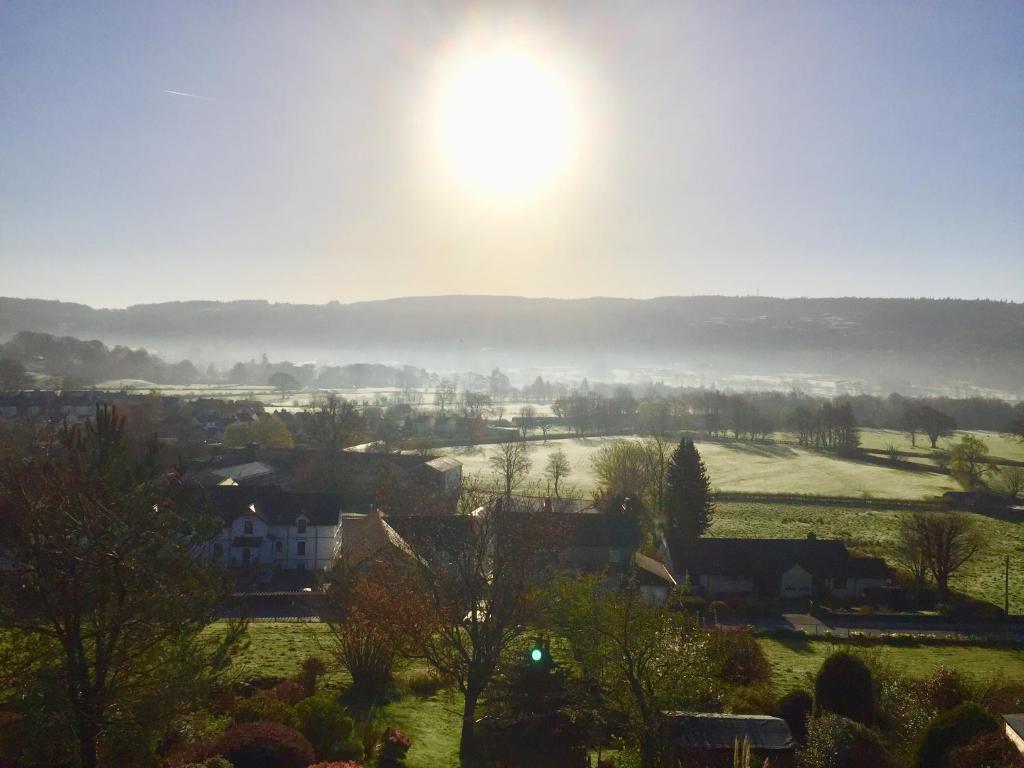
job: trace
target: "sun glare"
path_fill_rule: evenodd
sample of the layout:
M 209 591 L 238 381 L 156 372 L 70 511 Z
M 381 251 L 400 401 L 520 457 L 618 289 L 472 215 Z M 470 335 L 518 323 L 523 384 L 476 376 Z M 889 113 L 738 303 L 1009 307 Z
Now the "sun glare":
M 448 70 L 442 86 L 438 115 L 440 140 L 445 157 L 460 178 L 478 190 L 492 192 L 528 193 L 553 180 L 569 164 L 575 145 L 576 125 L 570 90 L 564 76 L 553 63 L 526 49 L 509 48 L 458 56 Z

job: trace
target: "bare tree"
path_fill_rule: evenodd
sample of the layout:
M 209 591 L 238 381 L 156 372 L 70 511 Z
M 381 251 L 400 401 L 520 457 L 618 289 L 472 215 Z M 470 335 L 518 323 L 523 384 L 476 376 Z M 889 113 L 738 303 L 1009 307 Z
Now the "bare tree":
M 1008 496 L 1012 502 L 1016 502 L 1024 492 L 1024 467 L 1020 466 L 1004 466 L 998 470 L 998 488 Z
M 312 413 L 307 429 L 307 435 L 310 443 L 318 452 L 314 475 L 318 489 L 322 486 L 324 490 L 335 491 L 339 490 L 338 463 L 338 456 L 344 448 L 356 444 L 366 436 L 366 421 L 352 402 L 344 399 L 333 393 L 314 399 Z
M 445 379 L 440 382 L 435 390 L 434 401 L 439 411 L 444 412 L 447 407 L 454 404 L 456 396 L 456 386 L 452 381 Z
M 454 682 L 464 697 L 459 755 L 465 759 L 474 753 L 474 730 L 478 702 L 486 690 L 507 648 L 527 631 L 539 611 L 539 591 L 534 588 L 558 534 L 556 523 L 534 509 L 516 508 L 497 499 L 470 514 L 448 517 L 445 524 L 431 526 L 410 542 L 419 556 L 415 562 L 432 619 L 421 636 L 418 654 L 445 677 Z
M 923 529 L 916 516 L 908 514 L 900 518 L 897 534 L 896 560 L 909 571 L 913 579 L 916 593 L 919 600 L 927 579 L 929 568 Z
M 532 465 L 528 444 L 522 440 L 512 440 L 497 445 L 493 450 L 488 460 L 504 490 L 504 497 L 511 498 L 513 491 L 517 488 L 528 478 Z
M 572 469 L 567 454 L 560 448 L 548 455 L 545 473 L 552 484 L 555 498 L 560 498 L 559 488 L 560 482 L 572 473 Z
M 519 412 L 520 420 L 520 430 L 523 437 L 525 439 L 529 428 L 533 425 L 534 420 L 536 417 L 536 409 L 533 405 L 527 404 L 521 407 Z
M 941 595 L 945 598 L 949 593 L 948 581 L 952 575 L 977 554 L 982 544 L 981 534 L 974 519 L 960 512 L 913 512 L 901 526 L 900 539 L 919 549 L 920 555 L 935 580 Z

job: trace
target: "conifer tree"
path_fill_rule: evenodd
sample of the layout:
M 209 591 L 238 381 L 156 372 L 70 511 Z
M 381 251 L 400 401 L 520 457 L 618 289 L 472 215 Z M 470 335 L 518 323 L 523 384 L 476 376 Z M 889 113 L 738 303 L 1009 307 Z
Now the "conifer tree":
M 672 454 L 667 475 L 665 510 L 668 528 L 693 537 L 700 536 L 706 532 L 711 523 L 714 510 L 710 481 L 706 468 L 692 440 L 683 439 Z

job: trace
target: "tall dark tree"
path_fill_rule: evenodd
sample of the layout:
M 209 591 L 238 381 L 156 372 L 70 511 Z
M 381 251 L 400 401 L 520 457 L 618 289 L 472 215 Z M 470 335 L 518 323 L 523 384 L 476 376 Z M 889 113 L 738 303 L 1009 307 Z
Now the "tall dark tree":
M 24 366 L 20 361 L 10 358 L 0 358 L 0 392 L 16 392 L 29 387 L 31 383 L 31 377 L 28 375 Z
M 223 573 L 201 556 L 221 524 L 177 479 L 158 470 L 155 446 L 139 459 L 133 459 L 124 442 L 124 421 L 113 408 L 98 407 L 96 417 L 83 428 L 64 428 L 55 443 L 9 461 L 0 470 L 0 542 L 8 563 L 0 582 L 0 691 L 21 691 L 10 703 L 21 707 L 27 732 L 48 734 L 46 741 L 21 747 L 53 750 L 51 762 L 94 768 L 102 744 L 112 764 L 122 762 L 115 745 L 135 748 L 152 742 L 157 729 L 204 689 L 202 684 L 224 665 L 241 626 L 222 634 L 220 644 L 201 635 L 230 587 Z
M 664 508 L 668 527 L 694 537 L 704 534 L 711 524 L 714 511 L 710 480 L 706 468 L 693 441 L 683 439 L 672 455 L 668 467 Z

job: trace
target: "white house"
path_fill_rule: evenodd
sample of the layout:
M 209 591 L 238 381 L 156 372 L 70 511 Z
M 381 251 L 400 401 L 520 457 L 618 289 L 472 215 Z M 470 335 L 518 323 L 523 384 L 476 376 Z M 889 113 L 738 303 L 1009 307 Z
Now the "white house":
M 219 486 L 207 490 L 208 497 L 224 522 L 223 530 L 210 544 L 210 557 L 217 562 L 223 562 L 242 569 L 252 569 L 272 575 L 276 571 L 326 570 L 340 551 L 342 528 L 342 509 L 338 497 L 331 494 L 292 493 L 275 486 Z

